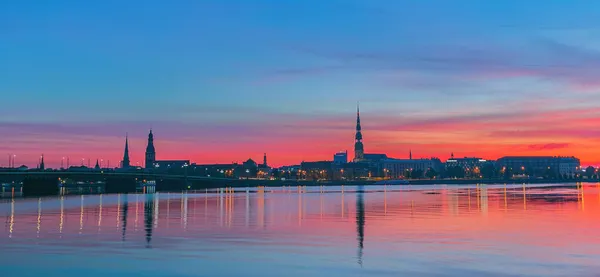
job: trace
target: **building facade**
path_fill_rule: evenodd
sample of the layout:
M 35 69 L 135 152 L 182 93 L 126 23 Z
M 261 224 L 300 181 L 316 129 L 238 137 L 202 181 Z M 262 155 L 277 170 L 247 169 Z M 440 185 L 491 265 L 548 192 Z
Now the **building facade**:
M 433 158 L 431 159 L 386 159 L 381 161 L 382 166 L 383 168 L 384 178 L 395 179 L 400 179 L 409 176 L 412 178 L 424 178 L 428 170 L 432 169 L 436 172 L 440 172 L 442 165 L 441 160 Z
M 577 173 L 577 172 L 580 167 L 580 159 L 573 157 L 551 156 L 507 156 L 497 160 L 497 165 L 501 171 L 510 172 L 514 175 L 526 175 L 536 177 L 542 177 L 547 176 L 552 177 L 558 175 L 567 175 L 571 176 Z
M 333 165 L 334 165 L 332 161 L 318 161 L 314 162 L 301 162 L 301 169 L 302 179 L 311 180 L 330 180 L 334 179 L 334 169 Z
M 484 159 L 477 157 L 471 157 L 455 158 L 453 154 L 451 154 L 451 158 L 446 161 L 445 166 L 446 168 L 451 167 L 459 166 L 466 170 L 473 170 L 477 168 L 481 168 L 482 165 L 488 161 Z
M 348 156 L 347 151 L 341 151 L 343 152 L 339 152 L 335 154 L 334 154 L 333 158 L 333 162 L 336 164 L 344 164 L 348 162 Z

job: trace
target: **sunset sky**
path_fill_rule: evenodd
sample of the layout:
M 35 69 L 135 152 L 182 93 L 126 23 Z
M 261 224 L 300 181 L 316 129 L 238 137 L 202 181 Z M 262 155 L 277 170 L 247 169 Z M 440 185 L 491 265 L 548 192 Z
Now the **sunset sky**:
M 292 0 L 88 1 L 56 1 L 0 1 L 0 166 L 7 166 L 9 153 L 17 155 L 16 163 L 34 166 L 42 153 L 49 167 L 59 166 L 61 157 L 70 157 L 71 164 L 101 158 L 115 166 L 122 157 L 125 134 L 129 133 L 132 164 L 142 163 L 148 129 L 154 129 L 157 159 L 188 159 L 198 163 L 242 161 L 250 157 L 258 161 L 266 151 L 271 165 L 297 164 L 303 160 L 325 160 L 341 149 L 352 153 L 356 103 L 360 101 L 365 153 L 385 153 L 393 157 L 424 157 L 477 156 L 493 160 L 505 155 L 575 155 L 585 164 L 600 165 L 600 1 L 474 1 Z

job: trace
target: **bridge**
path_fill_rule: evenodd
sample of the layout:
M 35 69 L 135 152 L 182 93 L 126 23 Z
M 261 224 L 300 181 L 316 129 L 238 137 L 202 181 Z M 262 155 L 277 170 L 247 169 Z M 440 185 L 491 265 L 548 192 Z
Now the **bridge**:
M 93 184 L 100 181 L 105 187 L 105 192 L 109 193 L 113 192 L 118 193 L 135 192 L 137 187 L 149 183 L 155 184 L 153 190 L 162 191 L 200 190 L 213 188 L 230 187 L 284 186 L 292 186 L 339 185 L 344 184 L 340 182 L 321 182 L 302 180 L 281 180 L 247 179 L 224 178 L 188 175 L 180 175 L 143 172 L 88 171 L 83 172 L 73 171 L 11 171 L 9 172 L 0 172 L 0 183 L 23 183 L 23 190 L 24 194 L 35 195 L 51 195 L 59 192 L 59 182 L 67 180 L 71 182 L 79 182 Z

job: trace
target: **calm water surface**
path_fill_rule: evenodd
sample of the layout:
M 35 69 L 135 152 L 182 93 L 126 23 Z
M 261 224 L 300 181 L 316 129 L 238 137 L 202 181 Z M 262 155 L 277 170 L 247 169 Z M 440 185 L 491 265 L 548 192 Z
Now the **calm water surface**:
M 71 196 L 34 199 L 1 199 L 0 213 L 4 218 L 4 227 L 0 232 L 0 268 L 5 276 L 302 276 L 600 276 L 600 187 L 596 184 L 571 185 L 567 187 L 555 185 L 551 187 L 510 185 L 452 186 L 400 186 L 272 188 L 204 193 L 162 193 L 151 195 L 103 195 Z

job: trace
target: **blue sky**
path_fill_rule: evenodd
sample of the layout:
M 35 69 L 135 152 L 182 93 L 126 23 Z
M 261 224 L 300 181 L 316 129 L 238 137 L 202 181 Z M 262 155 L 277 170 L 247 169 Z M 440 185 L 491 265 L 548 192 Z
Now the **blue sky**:
M 159 156 L 172 158 L 186 153 L 199 162 L 241 160 L 249 156 L 259 158 L 263 152 L 273 153 L 273 160 L 282 164 L 304 159 L 328 159 L 331 152 L 351 148 L 355 104 L 360 100 L 364 117 L 366 151 L 386 152 L 398 156 L 413 148 L 424 156 L 448 156 L 450 151 L 494 158 L 505 152 L 512 154 L 548 154 L 550 150 L 579 156 L 591 163 L 597 162 L 587 150 L 597 142 L 589 122 L 598 117 L 600 64 L 599 2 L 587 1 L 498 1 L 220 1 L 6 1 L 0 3 L 0 86 L 4 105 L 0 112 L 0 153 L 23 153 L 25 161 L 34 161 L 41 151 L 55 156 L 74 155 L 106 155 L 118 160 L 125 131 L 138 138 L 139 150 L 143 149 L 144 137 L 150 127 L 156 129 Z M 564 128 L 549 135 L 555 124 Z M 295 150 L 298 143 L 314 146 Z M 563 145 L 548 150 L 539 145 Z M 518 115 L 507 124 L 506 115 Z M 513 132 L 537 133 L 527 137 Z M 448 121 L 461 123 L 449 129 Z M 469 128 L 489 124 L 491 128 Z M 546 118 L 561 118 L 549 123 Z

